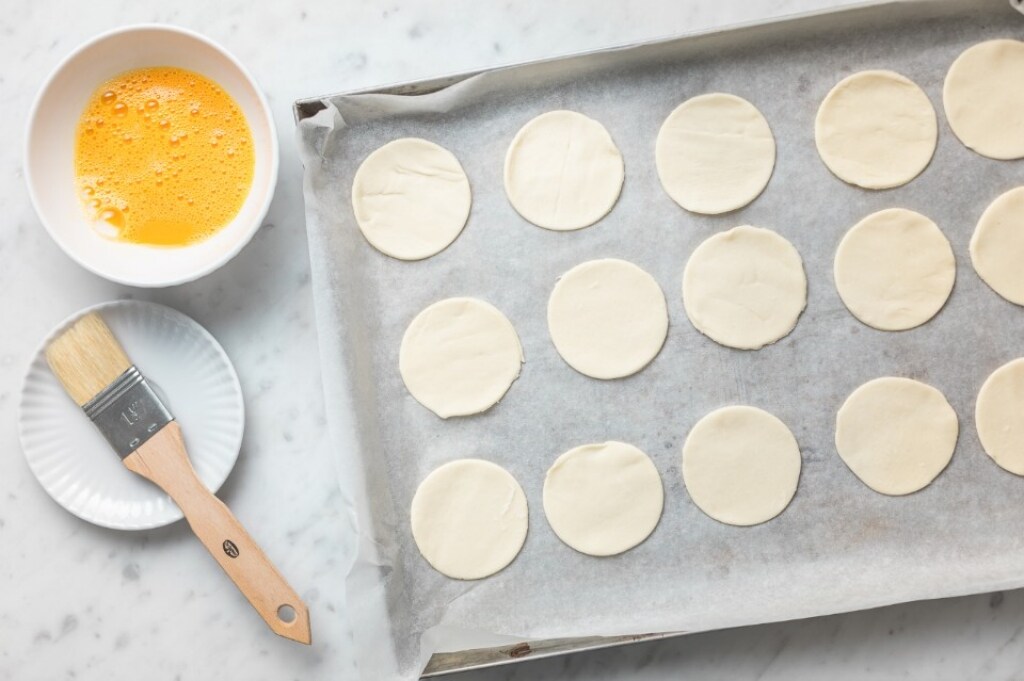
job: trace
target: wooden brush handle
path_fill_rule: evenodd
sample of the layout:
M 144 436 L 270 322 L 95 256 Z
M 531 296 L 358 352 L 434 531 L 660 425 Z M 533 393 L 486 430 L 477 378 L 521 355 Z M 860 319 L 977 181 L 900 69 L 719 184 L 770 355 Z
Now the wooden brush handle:
M 173 421 L 122 461 L 128 469 L 152 481 L 164 490 L 182 510 L 194 533 L 274 632 L 284 637 L 306 644 L 311 642 L 308 609 L 226 506 L 209 491 L 197 476 L 189 460 L 178 423 Z

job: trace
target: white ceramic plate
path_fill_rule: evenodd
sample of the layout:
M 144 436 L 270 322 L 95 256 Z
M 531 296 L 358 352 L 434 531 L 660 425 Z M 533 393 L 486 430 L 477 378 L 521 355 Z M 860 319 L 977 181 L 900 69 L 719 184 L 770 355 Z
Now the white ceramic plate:
M 181 518 L 182 512 L 161 489 L 123 467 L 120 459 L 81 410 L 65 392 L 46 364 L 43 349 L 52 339 L 87 312 L 98 311 L 132 359 L 180 423 L 193 466 L 206 486 L 215 492 L 231 472 L 240 448 L 244 425 L 244 407 L 240 384 L 231 362 L 217 341 L 199 324 L 182 313 L 157 304 L 135 301 L 116 301 L 81 310 L 57 326 L 38 349 L 25 376 L 19 409 L 19 436 L 28 464 L 47 493 L 67 510 L 85 520 L 104 527 L 131 530 L 161 527 Z

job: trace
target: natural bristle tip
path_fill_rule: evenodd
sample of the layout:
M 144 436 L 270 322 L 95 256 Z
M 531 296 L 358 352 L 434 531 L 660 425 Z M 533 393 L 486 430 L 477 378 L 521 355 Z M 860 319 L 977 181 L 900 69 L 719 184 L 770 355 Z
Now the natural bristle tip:
M 85 404 L 110 384 L 127 369 L 131 366 L 131 362 L 107 325 L 97 313 L 90 313 L 81 318 L 48 345 L 45 354 L 49 366 L 74 401 L 80 405 Z

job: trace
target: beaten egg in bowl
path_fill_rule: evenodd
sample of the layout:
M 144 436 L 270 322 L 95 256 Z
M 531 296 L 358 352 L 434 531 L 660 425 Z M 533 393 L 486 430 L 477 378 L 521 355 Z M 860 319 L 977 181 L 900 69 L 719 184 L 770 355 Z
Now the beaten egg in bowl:
M 155 287 L 181 284 L 212 272 L 235 256 L 260 228 L 273 197 L 278 171 L 278 142 L 269 105 L 245 67 L 213 41 L 186 29 L 161 24 L 121 27 L 92 39 L 64 58 L 44 84 L 30 110 L 25 145 L 25 178 L 42 226 L 73 261 L 109 280 L 133 286 Z
M 79 119 L 75 147 L 75 171 L 78 194 L 92 223 L 104 236 L 136 243 L 165 246 L 183 246 L 205 239 L 231 221 L 241 208 L 252 184 L 254 161 L 252 137 L 246 121 L 233 99 L 215 82 L 195 72 L 173 67 L 148 67 L 120 73 L 97 88 Z

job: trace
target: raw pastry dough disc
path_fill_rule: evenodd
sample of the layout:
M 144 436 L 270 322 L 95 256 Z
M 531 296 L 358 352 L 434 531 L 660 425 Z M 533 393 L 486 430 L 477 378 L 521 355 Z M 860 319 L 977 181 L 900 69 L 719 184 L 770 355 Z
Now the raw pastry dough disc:
M 531 120 L 518 131 L 507 152 L 504 170 L 504 182 L 507 195 L 512 205 L 521 216 L 535 225 L 552 230 L 574 230 L 594 224 L 608 213 L 617 201 L 624 179 L 624 166 L 622 156 L 608 132 L 600 123 L 577 112 L 561 110 L 545 113 Z
M 663 123 L 656 141 L 656 166 L 662 185 L 673 200 L 688 211 L 704 214 L 720 214 L 740 208 L 750 203 L 762 192 L 771 177 L 775 161 L 776 148 L 771 129 L 762 114 L 749 101 L 730 94 L 712 93 L 691 98 L 677 107 Z
M 683 447 L 682 472 L 685 485 L 692 500 L 705 513 L 716 520 L 732 525 L 749 526 L 765 522 L 779 515 L 788 505 L 796 492 L 801 469 L 801 456 L 798 443 L 786 425 L 771 413 L 749 406 L 730 406 L 715 411 L 702 418 L 690 432 Z
M 994 291 L 1007 300 L 1018 305 L 1024 305 L 1024 274 L 1021 269 L 1024 264 L 1024 187 L 1018 187 L 999 196 L 983 213 L 976 227 L 970 243 L 970 252 L 973 265 L 978 274 Z
M 839 455 L 854 474 L 875 491 L 889 495 L 905 495 L 926 487 L 945 469 L 952 457 L 958 437 L 958 421 L 956 413 L 939 390 L 926 384 L 906 378 L 884 377 L 864 383 L 849 396 L 838 412 L 836 427 L 836 445 Z
M 664 343 L 668 328 L 668 314 L 664 294 L 652 276 L 631 262 L 615 259 L 600 259 L 586 262 L 576 266 L 563 275 L 555 285 L 548 303 L 548 322 L 550 334 L 558 352 L 568 364 L 581 373 L 599 379 L 621 378 L 640 371 L 657 355 Z
M 711 237 L 698 246 L 687 263 L 683 276 L 682 295 L 688 317 L 698 330 L 720 344 L 739 349 L 757 349 L 774 342 L 791 332 L 806 304 L 806 279 L 800 254 L 786 239 L 771 230 L 749 226 L 740 226 Z
M 841 298 L 853 315 L 866 324 L 877 329 L 892 331 L 909 329 L 927 322 L 942 308 L 951 292 L 955 279 L 955 258 L 949 242 L 935 223 L 923 215 L 906 209 L 896 208 L 879 211 L 867 216 L 848 231 L 841 242 L 835 256 L 834 269 L 835 282 Z
M 1019 358 L 1000 367 L 983 384 L 977 399 L 975 415 L 979 438 L 986 453 L 1002 468 L 1018 475 L 1024 475 L 1024 358 Z
M 498 309 L 483 301 L 472 298 L 448 298 L 429 306 L 415 317 L 404 334 L 400 348 L 399 363 L 402 379 L 415 399 L 442 418 L 480 413 L 497 403 L 519 375 L 523 357 L 520 341 L 511 323 Z
M 963 144 L 986 157 L 1003 160 L 1024 158 L 1024 95 L 1024 43 L 1015 40 L 1002 39 L 983 42 L 967 49 L 954 61 L 947 74 L 943 91 L 944 108 L 951 128 Z
M 820 156 L 829 169 L 839 178 L 851 184 L 870 189 L 886 189 L 908 183 L 924 170 L 933 156 L 937 139 L 937 118 L 932 104 L 922 89 L 906 77 L 891 71 L 873 70 L 856 73 L 843 79 L 827 95 L 820 106 L 815 123 L 815 139 Z
M 388 143 L 371 153 L 361 164 L 354 177 L 352 189 L 352 205 L 359 228 L 369 243 L 385 254 L 403 260 L 419 260 L 436 254 L 451 244 L 464 228 L 470 211 L 471 197 L 469 182 L 458 160 L 447 150 L 429 141 L 416 138 L 403 138 Z
M 543 490 L 544 510 L 549 523 L 558 537 L 572 548 L 589 555 L 604 556 L 619 554 L 643 542 L 656 527 L 663 509 L 663 490 L 659 473 L 648 456 L 636 447 L 622 442 L 610 441 L 576 447 L 561 455 L 547 472 Z
M 507 566 L 519 553 L 527 536 L 528 520 L 527 500 L 521 487 L 512 475 L 498 465 L 479 459 L 462 459 L 445 464 L 431 472 L 418 487 L 411 504 L 411 525 L 413 537 L 423 557 L 438 571 L 452 578 L 467 580 L 478 579 L 492 575 Z

